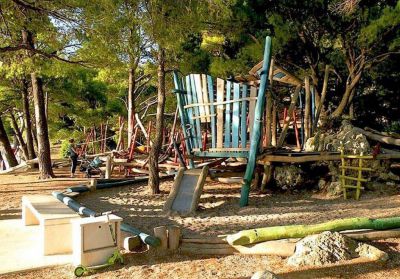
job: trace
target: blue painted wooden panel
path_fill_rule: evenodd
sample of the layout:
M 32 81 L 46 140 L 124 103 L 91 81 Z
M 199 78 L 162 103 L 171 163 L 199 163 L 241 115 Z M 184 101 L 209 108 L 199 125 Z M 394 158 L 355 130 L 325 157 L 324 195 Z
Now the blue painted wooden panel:
M 231 103 L 227 103 L 226 105 L 225 103 L 225 120 L 224 118 L 225 123 L 224 128 L 225 126 L 224 133 L 224 147 L 230 147 L 231 131 Z M 231 95 L 232 83 L 231 81 L 227 81 L 226 86 L 226 101 L 230 101 L 231 99 Z
M 232 124 L 232 147 L 237 148 L 239 147 L 239 131 L 240 119 L 239 110 L 240 104 L 239 102 L 235 102 L 233 103 Z M 233 86 L 233 92 L 234 90 L 233 96 L 233 100 L 238 100 L 240 97 L 240 84 L 238 83 L 234 83 Z
M 193 144 L 192 147 L 194 148 L 198 148 L 196 133 L 196 129 L 195 124 L 193 117 L 193 108 L 187 108 L 187 113 L 189 120 L 190 127 L 186 127 L 185 129 L 190 130 L 191 134 L 191 140 Z M 187 100 L 187 104 L 192 104 L 192 93 L 190 75 L 186 76 L 186 82 Z
M 194 155 L 200 157 L 206 157 L 225 158 L 233 157 L 236 158 L 247 158 L 249 153 L 250 152 L 245 151 L 235 152 L 229 152 L 227 151 L 223 152 L 224 151 L 218 152 L 210 152 L 204 151 L 206 152 L 194 152 Z
M 215 107 L 212 103 L 214 102 L 214 88 L 213 79 L 212 77 L 208 75 L 207 77 L 207 81 L 209 98 L 209 102 L 211 103 L 210 107 L 211 121 L 211 134 L 212 144 L 212 148 L 215 148 L 216 146 L 216 115 L 215 117 L 216 111 Z
M 196 128 L 195 129 L 196 131 L 195 136 L 197 140 L 197 144 L 198 148 L 202 149 L 202 140 L 201 129 L 200 118 L 197 116 L 200 116 L 200 111 L 199 106 L 195 106 L 193 109 L 195 118 L 194 120 Z M 192 73 L 190 76 L 190 81 L 192 92 L 192 100 L 193 104 L 197 104 L 198 102 L 196 87 L 194 76 Z
M 241 103 L 241 107 L 240 126 L 241 124 L 240 130 L 241 136 L 240 138 L 241 142 L 241 146 L 242 148 L 246 148 L 247 140 L 247 101 L 243 100 Z M 242 93 L 242 98 L 246 98 L 247 96 L 248 87 L 246 84 L 242 84 Z

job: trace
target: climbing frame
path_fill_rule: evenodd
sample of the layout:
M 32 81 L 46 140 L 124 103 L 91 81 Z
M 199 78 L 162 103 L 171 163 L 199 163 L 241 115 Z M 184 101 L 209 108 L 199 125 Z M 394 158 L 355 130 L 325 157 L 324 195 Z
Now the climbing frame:
M 355 189 L 355 199 L 358 200 L 362 191 L 365 188 L 361 186 L 361 182 L 367 182 L 367 179 L 362 177 L 363 172 L 368 171 L 373 171 L 373 168 L 363 167 L 364 160 L 369 159 L 373 159 L 373 156 L 369 155 L 363 155 L 362 153 L 359 155 L 345 155 L 342 147 L 341 154 L 341 163 L 340 167 L 341 171 L 341 175 L 339 176 L 341 184 L 343 191 L 344 199 L 347 199 L 347 189 Z M 358 159 L 358 166 L 352 166 L 349 161 L 353 161 Z M 354 170 L 357 176 L 351 176 L 354 175 Z M 351 170 L 353 174 L 348 174 Z M 352 184 L 352 182 L 356 182 L 356 185 Z

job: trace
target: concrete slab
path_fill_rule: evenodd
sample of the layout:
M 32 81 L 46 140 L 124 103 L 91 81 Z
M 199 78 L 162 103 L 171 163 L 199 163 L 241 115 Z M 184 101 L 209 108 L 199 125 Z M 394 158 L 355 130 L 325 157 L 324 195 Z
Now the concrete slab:
M 68 254 L 44 256 L 41 253 L 40 226 L 24 226 L 22 219 L 10 219 L 8 220 L 0 220 L 0 274 L 15 272 L 46 267 L 51 266 L 69 264 L 72 262 L 72 254 Z

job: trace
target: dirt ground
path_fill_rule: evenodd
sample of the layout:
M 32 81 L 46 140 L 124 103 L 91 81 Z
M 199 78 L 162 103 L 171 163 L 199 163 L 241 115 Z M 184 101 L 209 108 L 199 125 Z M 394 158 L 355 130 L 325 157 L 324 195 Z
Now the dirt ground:
M 379 192 L 364 192 L 360 201 L 338 199 L 328 199 L 324 195 L 310 192 L 302 192 L 298 194 L 262 194 L 252 193 L 249 206 L 243 209 L 238 206 L 240 191 L 240 184 L 224 184 L 207 181 L 200 202 L 200 210 L 195 215 L 183 218 L 177 216 L 167 217 L 161 211 L 173 182 L 171 179 L 162 182 L 160 195 L 152 196 L 148 194 L 144 183 L 93 192 L 81 195 L 76 199 L 96 211 L 119 210 L 117 214 L 125 219 L 124 221 L 150 234 L 154 227 L 164 225 L 182 225 L 184 235 L 214 235 L 231 233 L 241 229 L 290 224 L 308 224 L 340 218 L 361 216 L 366 217 L 381 217 L 400 216 L 400 196 L 395 187 L 389 188 Z M 144 253 L 126 254 L 126 265 L 105 270 L 87 278 L 241 278 L 250 278 L 255 271 L 267 269 L 276 273 L 282 278 L 400 278 L 400 239 L 388 239 L 370 243 L 389 253 L 390 259 L 386 264 L 357 259 L 317 268 L 304 267 L 298 268 L 286 266 L 286 260 L 273 256 L 251 256 L 243 255 L 221 256 L 195 256 L 176 254 L 161 254 L 154 250 Z M 57 176 L 65 178 L 42 182 L 36 179 L 37 173 L 32 171 L 23 175 L 0 175 L 0 220 L 20 218 L 21 214 L 20 202 L 22 195 L 49 193 L 54 190 L 61 190 L 73 185 L 84 184 L 84 178 L 66 179 L 68 169 L 55 169 Z M 60 266 L 16 274 L 0 276 L 0 278 L 72 278 L 73 266 Z

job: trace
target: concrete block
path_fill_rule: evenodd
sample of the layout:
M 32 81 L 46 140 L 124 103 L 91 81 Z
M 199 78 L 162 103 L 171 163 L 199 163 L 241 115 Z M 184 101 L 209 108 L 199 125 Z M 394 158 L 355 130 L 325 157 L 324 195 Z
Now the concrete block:
M 134 251 L 138 248 L 141 247 L 141 242 L 140 237 L 135 235 L 135 236 L 124 237 L 123 248 L 126 250 L 130 252 Z
M 73 265 L 79 265 L 90 266 L 104 264 L 116 249 L 120 249 L 119 245 L 121 237 L 120 226 L 122 218 L 112 214 L 109 217 L 109 221 L 111 225 L 113 236 L 111 234 L 110 228 L 107 222 L 107 216 L 91 217 L 71 221 L 73 226 Z M 114 242 L 113 235 L 115 239 L 115 244 Z

